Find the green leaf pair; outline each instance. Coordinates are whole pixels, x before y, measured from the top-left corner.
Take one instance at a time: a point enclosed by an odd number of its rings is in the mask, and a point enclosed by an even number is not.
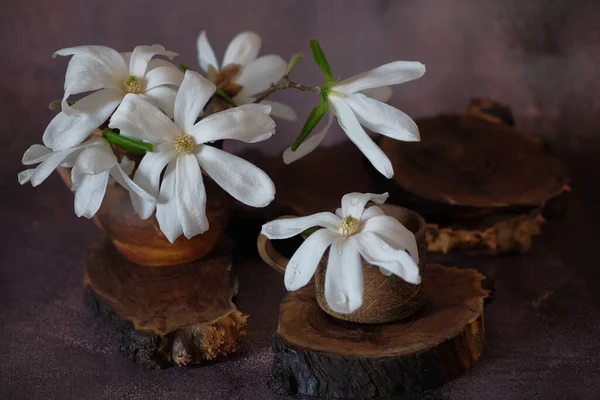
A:
[[[328,90],[330,85],[335,81],[333,75],[330,65],[319,43],[316,39],[310,40],[310,47],[315,61],[320,68],[325,74],[325,81],[323,87],[320,88],[321,103],[313,109],[304,125],[300,134],[293,144],[291,148],[292,151],[296,151],[301,144],[303,143],[323,117],[328,112]]]
[[[144,154],[147,152],[153,152],[153,145],[150,143],[126,137],[119,134],[107,128],[103,131],[102,135],[107,141],[116,145],[120,147],[126,151],[140,154]]]

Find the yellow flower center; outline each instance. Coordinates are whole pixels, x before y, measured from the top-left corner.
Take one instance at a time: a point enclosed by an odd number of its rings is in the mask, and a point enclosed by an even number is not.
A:
[[[352,216],[348,216],[343,219],[343,220],[338,227],[338,230],[341,235],[346,236],[350,236],[358,232],[359,228],[359,221],[353,217]]]
[[[124,89],[126,93],[131,93],[136,94],[141,93],[143,89],[142,90],[143,79],[132,75],[125,78],[124,82]]]
[[[195,139],[191,136],[182,134],[182,135],[178,136],[173,140],[173,144],[177,152],[184,154],[189,154],[193,153],[196,145]]]

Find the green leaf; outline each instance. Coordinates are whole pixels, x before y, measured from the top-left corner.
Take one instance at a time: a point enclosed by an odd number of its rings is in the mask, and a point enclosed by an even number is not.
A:
[[[218,89],[214,94],[224,99],[227,103],[233,107],[237,107],[237,105],[229,95],[224,91],[220,89]]]
[[[326,75],[325,85],[328,85],[334,82],[334,79],[331,68],[323,51],[319,43],[316,39],[310,40],[310,47],[315,61],[321,69]]]
[[[127,151],[141,154],[145,154],[147,152],[153,152],[153,144],[134,139],[123,136],[115,132],[110,129],[105,129],[103,132],[103,137],[108,141],[118,146]]]
[[[292,151],[296,151],[301,144],[309,135],[327,112],[328,108],[327,96],[326,92],[321,92],[321,103],[312,110],[307,120],[304,125],[300,134],[296,140],[291,147]]]
[[[183,62],[179,62],[179,66],[181,70],[185,72],[186,71],[192,69],[190,68],[185,64]]]
[[[286,71],[286,75],[289,75],[295,68],[300,61],[304,58],[304,54],[302,53],[298,53],[294,55],[293,55],[290,60]]]

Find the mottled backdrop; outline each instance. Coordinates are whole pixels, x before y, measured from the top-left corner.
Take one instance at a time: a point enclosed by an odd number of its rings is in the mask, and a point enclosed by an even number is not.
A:
[[[41,134],[53,115],[47,108],[48,102],[61,97],[67,58],[51,59],[54,50],[81,44],[104,44],[127,52],[136,45],[159,43],[181,54],[180,59],[191,66],[196,65],[195,43],[198,31],[206,29],[219,57],[230,39],[240,30],[253,29],[263,36],[263,50],[288,57],[299,51],[308,52],[308,39],[319,38],[337,76],[345,77],[393,60],[420,60],[428,66],[424,78],[395,88],[392,103],[415,117],[463,110],[472,96],[488,96],[513,106],[519,127],[541,133],[571,155],[575,178],[571,212],[559,225],[549,225],[545,236],[527,256],[460,261],[461,265],[480,266],[497,281],[498,297],[486,317],[488,343],[482,359],[466,376],[426,397],[451,399],[596,398],[600,387],[599,339],[600,305],[597,284],[600,277],[592,251],[597,247],[600,196],[594,150],[598,149],[600,38],[600,0],[437,0],[301,1],[281,0],[233,1],[135,0],[1,0],[0,5],[0,147],[0,398],[98,399],[103,398],[176,398],[256,399],[275,398],[265,385],[270,363],[269,338],[276,326],[277,303],[283,292],[280,276],[256,261],[237,264],[241,280],[240,307],[251,314],[250,336],[239,356],[208,368],[146,372],[120,357],[114,347],[115,333],[90,316],[83,306],[81,282],[83,250],[99,233],[91,223],[72,214],[72,197],[55,175],[38,189],[16,187],[21,155],[29,145],[41,141]],[[280,123],[275,138],[254,147],[275,154],[287,146],[301,129],[299,123]],[[277,95],[297,107],[300,116],[306,116],[315,101],[314,95],[293,92]],[[299,68],[295,78],[304,83],[320,83],[321,74],[308,58]],[[344,134],[337,128],[328,141],[342,140]]]

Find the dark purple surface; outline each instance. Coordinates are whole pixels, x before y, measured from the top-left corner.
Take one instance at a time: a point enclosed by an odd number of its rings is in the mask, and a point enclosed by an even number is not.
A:
[[[81,280],[84,251],[98,233],[91,222],[73,216],[72,196],[55,175],[39,188],[18,187],[16,179],[22,153],[30,144],[38,142],[53,113],[46,109],[46,103],[61,96],[66,60],[51,60],[52,51],[75,44],[106,44],[125,51],[137,44],[161,43],[181,53],[184,62],[195,65],[195,39],[199,30],[207,28],[218,55],[237,30],[252,29],[262,34],[265,51],[287,55],[307,50],[308,38],[320,38],[337,75],[347,76],[395,59],[422,60],[429,66],[425,79],[396,88],[392,102],[414,116],[461,111],[470,97],[488,95],[512,105],[520,126],[535,129],[569,153],[575,176],[569,210],[562,220],[548,224],[528,255],[491,258],[453,258],[447,263],[480,267],[496,281],[497,297],[486,313],[487,344],[482,359],[461,378],[428,395],[430,399],[596,399],[600,390],[600,341],[597,333],[600,322],[599,270],[597,260],[600,215],[597,166],[600,51],[600,3],[593,1],[377,1],[361,2],[273,1],[239,2],[144,1],[111,2],[99,1],[24,1],[3,1],[0,5],[0,42],[5,53],[0,64],[0,116],[2,156],[0,163],[0,225],[3,231],[0,246],[0,399],[272,399],[266,383],[271,360],[270,338],[276,327],[278,302],[283,292],[282,277],[256,260],[241,261],[236,267],[241,281],[239,308],[251,314],[248,338],[238,356],[203,367],[147,372],[118,355],[116,332],[91,316],[83,304]],[[300,124],[280,123],[277,137],[257,147],[275,154],[292,141]],[[297,106],[300,115],[306,115],[315,99],[300,93],[285,93],[279,97]],[[316,82],[318,71],[307,61],[297,75],[300,82]],[[338,128],[330,141],[343,138]]]

